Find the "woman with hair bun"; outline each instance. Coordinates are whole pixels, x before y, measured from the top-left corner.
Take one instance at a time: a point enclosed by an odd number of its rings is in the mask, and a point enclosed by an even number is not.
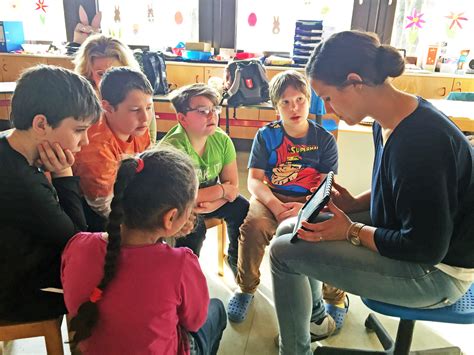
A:
[[[300,240],[290,245],[291,235],[281,236],[273,242],[270,253],[275,302],[280,330],[280,354],[310,354],[310,325],[311,312],[319,314],[319,322],[312,323],[311,327],[329,327],[321,294],[319,310],[314,308],[308,278],[333,285],[348,292],[379,301],[401,306],[421,308],[439,308],[455,303],[469,288],[474,280],[474,209],[473,150],[465,136],[445,115],[424,99],[398,90],[392,86],[388,78],[400,76],[404,69],[404,61],[395,48],[381,44],[375,35],[356,31],[345,31],[333,35],[315,49],[306,67],[306,71],[315,93],[325,101],[343,121],[350,125],[358,124],[366,116],[374,118],[373,137],[375,149],[371,189],[355,197],[335,182],[328,209],[334,216],[329,220],[315,224],[303,222],[303,228],[297,231]],[[367,224],[353,222],[348,214],[369,210],[371,222]]]

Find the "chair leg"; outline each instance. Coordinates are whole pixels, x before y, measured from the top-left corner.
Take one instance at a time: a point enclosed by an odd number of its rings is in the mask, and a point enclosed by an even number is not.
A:
[[[226,237],[226,224],[223,220],[221,224],[217,226],[218,248],[218,272],[219,276],[223,276],[224,274],[224,257],[225,253]]]
[[[44,328],[44,335],[47,352],[48,355],[64,355],[63,348],[63,344],[61,332],[61,327],[62,317],[57,320],[51,321],[55,323],[54,325],[48,326]]]
[[[410,353],[410,349],[412,341],[415,323],[415,320],[408,320],[400,319],[397,334],[395,345],[394,355],[407,355]]]

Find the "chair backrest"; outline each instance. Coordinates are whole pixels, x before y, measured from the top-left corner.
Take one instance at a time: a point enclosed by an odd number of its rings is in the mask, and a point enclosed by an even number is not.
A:
[[[461,324],[474,324],[474,284],[472,284],[469,290],[453,305],[445,307],[433,309],[420,309],[397,306],[364,298],[361,299],[365,305],[376,312],[386,315],[408,320],[417,320]]]
[[[474,92],[450,92],[446,98],[446,100],[461,101],[474,101]]]

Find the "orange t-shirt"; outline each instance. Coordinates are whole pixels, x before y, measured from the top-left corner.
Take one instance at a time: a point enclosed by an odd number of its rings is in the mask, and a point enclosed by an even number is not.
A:
[[[113,194],[113,188],[117,171],[121,160],[131,155],[142,152],[148,148],[150,144],[150,137],[148,129],[142,136],[136,137],[131,136],[129,140],[125,142],[116,137],[107,124],[105,117],[102,117],[99,122],[91,126],[88,132],[89,144],[81,149],[75,156],[75,163],[73,166],[74,175],[80,177],[80,186],[84,196],[91,200],[101,197],[106,197]]]

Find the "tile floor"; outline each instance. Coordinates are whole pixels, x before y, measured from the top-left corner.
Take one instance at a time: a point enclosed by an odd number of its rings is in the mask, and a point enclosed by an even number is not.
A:
[[[220,348],[219,355],[271,355],[278,354],[278,350],[274,344],[274,338],[278,330],[273,304],[268,255],[265,255],[261,270],[262,278],[260,286],[245,322],[238,324],[229,323],[224,333]],[[462,349],[464,354],[474,355],[474,342],[472,338],[474,331],[474,325],[459,325],[425,322],[417,322],[412,348],[416,350],[430,348],[458,346]],[[382,349],[377,340],[375,334],[370,334],[365,331],[364,321],[369,312],[357,296],[350,295],[350,309],[344,327],[339,334],[323,342],[331,346],[359,348],[378,350]],[[207,278],[211,296],[221,298],[226,304],[236,287],[231,271],[226,268],[224,278],[217,276],[217,239],[214,230],[210,230],[202,250],[201,263]],[[14,355],[45,354],[44,344],[41,338],[34,338],[7,343],[3,354]],[[239,173],[243,194],[248,196],[246,189],[246,165],[249,154],[238,152]],[[396,335],[397,320],[391,317],[377,316],[392,335]],[[66,329],[63,324],[63,338],[66,339]],[[65,354],[69,354],[69,350],[65,344]]]

